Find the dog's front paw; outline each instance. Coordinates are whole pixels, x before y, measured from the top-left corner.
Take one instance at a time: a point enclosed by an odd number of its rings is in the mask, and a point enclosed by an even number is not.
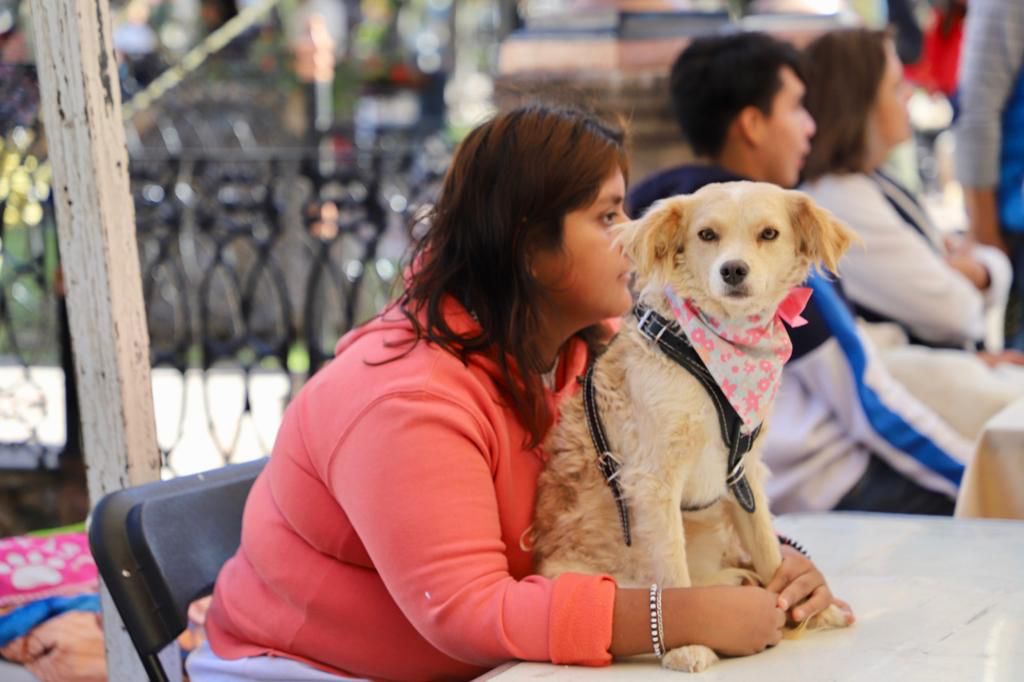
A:
[[[834,603],[811,618],[807,626],[807,630],[824,630],[845,627],[849,624],[846,613],[839,608]]]
[[[700,672],[706,669],[719,659],[712,649],[701,645],[691,645],[673,649],[667,652],[662,659],[663,667],[674,670],[686,672]]]

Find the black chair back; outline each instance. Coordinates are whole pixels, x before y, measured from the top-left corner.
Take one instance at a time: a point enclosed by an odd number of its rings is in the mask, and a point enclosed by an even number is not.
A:
[[[194,600],[210,594],[221,567],[236,551],[240,543],[242,513],[250,488],[268,460],[263,459],[113,492],[102,499],[93,511],[89,531],[90,546],[100,574],[110,593],[150,679],[161,682],[168,679],[157,655],[187,628],[187,609]]]

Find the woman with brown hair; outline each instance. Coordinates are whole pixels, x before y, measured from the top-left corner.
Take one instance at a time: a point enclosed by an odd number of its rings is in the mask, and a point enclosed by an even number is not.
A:
[[[988,419],[1024,393],[1024,355],[1016,351],[974,352],[983,345],[989,311],[1003,311],[1011,282],[1010,262],[1000,250],[940,233],[915,195],[881,170],[890,152],[912,135],[907,107],[910,91],[888,32],[865,29],[847,29],[823,35],[806,48],[804,58],[807,80],[806,106],[818,125],[805,168],[804,191],[856,231],[863,240],[862,247],[849,249],[840,264],[841,285],[860,317],[873,324],[866,327],[881,343],[880,359],[903,386],[970,441],[977,438]],[[955,397],[950,396],[950,376],[960,377]]]
[[[807,90],[805,102],[818,127],[805,168],[803,190],[853,228],[864,240],[864,248],[849,250],[842,264],[843,287],[860,314],[867,320],[894,322],[904,329],[912,341],[932,347],[976,348],[983,342],[987,310],[1004,308],[1010,282],[1009,261],[994,248],[976,246],[964,240],[945,239],[932,223],[923,206],[913,194],[881,170],[891,150],[912,137],[907,104],[912,89],[903,79],[902,66],[889,33],[880,30],[848,29],[822,35],[805,49],[804,60]]]
[[[610,331],[604,322],[630,310],[629,265],[607,228],[622,220],[627,163],[621,131],[578,111],[531,106],[498,115],[471,132],[458,148],[425,233],[414,254],[404,295],[381,315],[339,341],[336,358],[309,382],[289,405],[270,459],[247,500],[240,548],[218,577],[207,625],[210,642],[188,660],[192,680],[371,678],[395,680],[466,679],[511,658],[588,665],[607,665],[613,656],[651,652],[648,589],[619,588],[608,576],[565,574],[553,580],[533,575],[532,558],[523,541],[532,519],[536,482],[544,461],[539,445],[554,419],[559,401],[573,392],[593,350]],[[662,593],[666,646],[699,643],[732,655],[750,654],[779,641],[787,609],[799,620],[825,607],[832,598],[822,577],[810,561],[785,546],[777,594],[754,586],[675,589]]]

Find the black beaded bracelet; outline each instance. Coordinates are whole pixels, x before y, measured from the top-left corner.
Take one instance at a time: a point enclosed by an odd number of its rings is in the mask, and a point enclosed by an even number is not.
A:
[[[790,546],[809,559],[810,555],[802,545],[789,537],[781,534],[777,534],[780,544]]]

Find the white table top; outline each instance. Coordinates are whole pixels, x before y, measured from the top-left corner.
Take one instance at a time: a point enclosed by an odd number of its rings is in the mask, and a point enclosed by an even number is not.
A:
[[[784,640],[779,646],[752,657],[723,660],[692,678],[696,682],[754,680],[761,682],[837,681],[956,682],[1019,682],[1024,679],[1024,522],[885,515],[830,513],[778,517],[776,527],[804,544],[828,579],[835,594],[852,603],[858,622],[848,629],[805,634],[800,640]],[[498,682],[513,682],[543,678],[581,682],[660,679],[681,682],[686,674],[662,669],[652,657],[618,661],[604,669],[529,663],[511,664],[484,676]]]

